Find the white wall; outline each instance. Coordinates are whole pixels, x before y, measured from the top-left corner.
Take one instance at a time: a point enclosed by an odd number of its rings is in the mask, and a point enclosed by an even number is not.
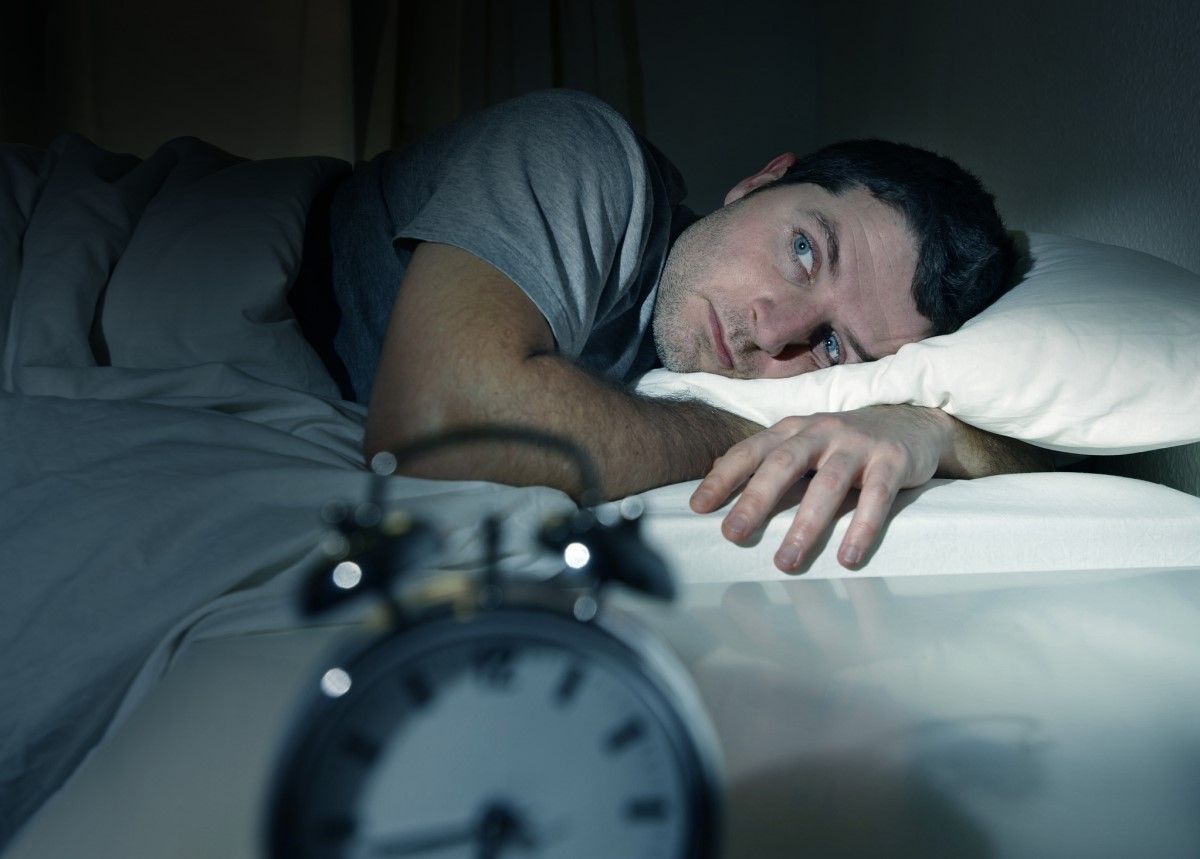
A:
[[[1002,214],[1013,228],[1060,233],[1144,250],[1200,273],[1200,5],[1188,0],[1149,0],[1135,4],[1108,0],[1008,0],[1002,2],[860,0],[821,6],[819,47],[820,111],[818,134],[822,142],[852,136],[888,136],[939,150],[972,168],[995,191]],[[1098,468],[1143,476],[1200,494],[1200,445],[1100,462]]]

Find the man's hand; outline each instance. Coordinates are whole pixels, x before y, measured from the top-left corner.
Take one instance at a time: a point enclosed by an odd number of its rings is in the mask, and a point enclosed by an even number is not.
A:
[[[910,406],[875,406],[848,412],[788,418],[734,446],[718,459],[691,499],[693,510],[703,513],[715,510],[745,483],[741,496],[724,518],[723,533],[731,541],[740,542],[761,527],[785,493],[811,472],[810,483],[774,561],[781,571],[793,572],[803,564],[812,548],[831,525],[850,489],[860,489],[858,504],[837,556],[844,567],[853,568],[863,561],[875,543],[899,490],[922,485],[934,476],[973,477],[1005,472],[1042,470],[1048,465],[1044,456],[1029,447],[976,430],[937,410]]]

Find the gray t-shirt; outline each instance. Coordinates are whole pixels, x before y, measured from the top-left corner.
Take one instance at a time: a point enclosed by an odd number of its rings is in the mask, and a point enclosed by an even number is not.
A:
[[[368,400],[390,314],[405,269],[418,242],[431,241],[457,246],[489,262],[513,280],[531,299],[549,322],[560,353],[615,381],[628,381],[656,364],[649,328],[657,283],[671,240],[693,217],[679,202],[686,192],[680,175],[660,153],[638,137],[615,110],[592,96],[568,90],[554,90],[521,97],[460,120],[417,144],[382,155],[360,167],[338,192],[333,211],[334,288],[342,315],[334,345],[349,373],[356,401]]]

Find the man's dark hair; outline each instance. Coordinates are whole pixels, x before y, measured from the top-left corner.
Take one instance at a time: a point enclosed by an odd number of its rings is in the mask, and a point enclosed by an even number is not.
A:
[[[1015,253],[992,197],[975,176],[948,158],[911,145],[879,140],[852,140],[829,145],[796,161],[778,181],[759,190],[785,184],[812,183],[835,195],[859,186],[903,214],[918,242],[918,258],[912,291],[918,311],[932,323],[934,335],[950,333],[989,305],[1010,287]]]

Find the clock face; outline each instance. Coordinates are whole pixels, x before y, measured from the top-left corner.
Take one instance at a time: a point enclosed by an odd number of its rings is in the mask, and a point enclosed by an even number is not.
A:
[[[297,741],[277,799],[273,839],[278,856],[414,857],[480,859],[511,857],[622,857],[652,859],[707,855],[713,833],[711,792],[702,752],[652,672],[627,646],[598,629],[549,612],[500,610],[464,622],[447,616],[388,638],[338,675],[346,692],[322,706]]]

